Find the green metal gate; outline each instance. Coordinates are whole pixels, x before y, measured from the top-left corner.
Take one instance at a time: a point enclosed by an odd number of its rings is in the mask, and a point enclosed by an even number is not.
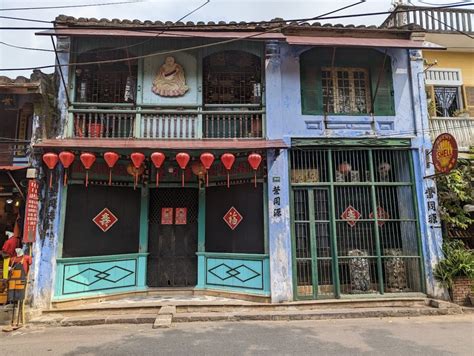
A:
[[[325,150],[311,148],[295,149],[291,151],[291,160],[293,263],[295,295],[296,299],[332,298],[347,294],[371,294],[419,292],[424,289],[420,240],[416,209],[416,200],[410,150],[376,149],[339,147]]]

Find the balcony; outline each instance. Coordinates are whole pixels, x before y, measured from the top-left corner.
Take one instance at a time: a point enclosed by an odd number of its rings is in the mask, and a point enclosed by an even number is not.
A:
[[[24,165],[28,165],[28,150],[29,144],[23,142],[19,143],[14,143],[2,142],[0,145],[0,152],[1,150],[0,159],[0,166]]]
[[[474,10],[457,8],[446,8],[444,9],[429,7],[409,6],[397,6],[396,11],[407,11],[403,12],[393,13],[383,22],[382,27],[399,27],[408,24],[415,24],[420,26],[428,32],[447,33],[458,33],[463,32],[468,33],[472,33],[474,29]]]
[[[455,137],[458,145],[459,150],[463,152],[467,152],[470,146],[474,146],[474,117],[435,117],[429,119],[430,125],[430,131],[433,142],[439,134],[445,133],[449,133]]]
[[[264,137],[264,111],[257,105],[242,105],[238,106],[224,105],[200,107],[178,108],[134,107],[128,104],[113,107],[95,104],[77,104],[70,112],[70,123],[68,131],[68,137],[84,139],[126,139],[131,138],[173,140],[208,139],[258,139]]]

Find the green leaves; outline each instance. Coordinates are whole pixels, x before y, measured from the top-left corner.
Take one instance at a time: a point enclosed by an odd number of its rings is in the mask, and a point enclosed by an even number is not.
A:
[[[466,248],[462,242],[458,240],[452,240],[443,243],[444,259],[437,264],[434,271],[434,277],[444,286],[450,289],[452,288],[455,277],[467,277],[474,280],[474,253]]]

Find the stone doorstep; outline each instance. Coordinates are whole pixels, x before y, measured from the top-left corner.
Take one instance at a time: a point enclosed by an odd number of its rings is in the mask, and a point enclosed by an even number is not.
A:
[[[401,307],[395,308],[391,307],[381,308],[351,309],[297,310],[285,311],[248,311],[234,312],[182,313],[170,314],[173,308],[172,306],[161,314],[134,314],[103,316],[92,316],[94,315],[55,318],[47,317],[41,317],[31,322],[34,324],[57,326],[84,326],[110,324],[152,324],[154,328],[170,328],[173,322],[180,323],[186,322],[221,321],[250,321],[255,320],[267,321],[284,320],[288,321],[293,320],[313,320],[336,319],[359,318],[404,317],[411,317],[435,315],[444,315],[461,314],[462,310],[454,308],[412,307],[411,308]]]

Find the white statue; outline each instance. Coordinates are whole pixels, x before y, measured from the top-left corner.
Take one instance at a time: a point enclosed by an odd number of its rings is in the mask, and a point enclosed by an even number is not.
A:
[[[185,74],[182,66],[175,62],[175,58],[171,56],[167,56],[165,60],[164,64],[162,65],[153,82],[152,91],[156,94],[165,97],[175,97],[184,95],[190,88],[186,85]]]

